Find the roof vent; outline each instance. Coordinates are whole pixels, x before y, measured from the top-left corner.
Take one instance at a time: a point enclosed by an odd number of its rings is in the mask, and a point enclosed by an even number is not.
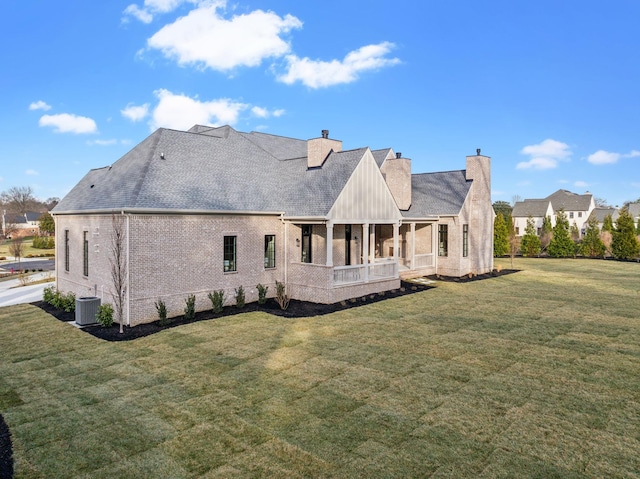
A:
[[[400,152],[396,152],[396,159],[398,159],[402,158],[402,153]]]
[[[322,130],[321,132],[322,138],[323,138],[327,139],[329,135],[329,130]]]
[[[163,161],[165,158],[165,156],[163,152],[160,153],[160,157]]]

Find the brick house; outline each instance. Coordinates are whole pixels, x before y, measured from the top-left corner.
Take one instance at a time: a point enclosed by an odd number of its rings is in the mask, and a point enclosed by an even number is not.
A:
[[[133,326],[158,319],[154,304],[161,297],[172,315],[182,314],[187,294],[196,294],[196,310],[210,309],[207,292],[223,289],[231,303],[235,288],[243,285],[249,302],[257,299],[256,284],[268,286],[272,297],[276,280],[284,283],[291,298],[327,304],[400,287],[400,279],[431,274],[459,276],[489,272],[493,267],[493,212],[490,195],[490,158],[479,154],[467,157],[465,170],[434,173],[411,174],[411,161],[389,148],[343,150],[340,140],[330,139],[325,129],[320,138],[302,140],[255,132],[244,133],[227,126],[215,128],[195,125],[190,131],[157,130],[111,166],[90,171],[52,211],[56,222],[56,287],[82,296],[103,295],[103,302],[113,302],[109,262],[114,215],[123,219],[126,230],[125,248],[128,271],[126,294],[126,323]]]

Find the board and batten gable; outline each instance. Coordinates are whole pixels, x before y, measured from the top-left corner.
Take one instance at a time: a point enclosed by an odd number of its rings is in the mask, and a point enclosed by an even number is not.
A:
[[[327,219],[337,223],[353,224],[360,223],[398,223],[402,218],[395,201],[369,148],[366,150],[363,156],[328,213]]]

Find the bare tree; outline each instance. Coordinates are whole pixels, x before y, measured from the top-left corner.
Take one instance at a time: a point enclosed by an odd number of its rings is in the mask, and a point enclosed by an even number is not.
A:
[[[18,271],[22,270],[21,269],[21,258],[23,250],[24,245],[23,244],[23,238],[18,236],[14,238],[9,246],[9,251],[11,255],[18,259]]]
[[[111,274],[113,293],[115,300],[115,311],[117,319],[120,325],[120,333],[123,333],[124,313],[124,308],[127,291],[127,277],[126,244],[125,217],[113,214],[112,219],[111,246],[111,254],[109,257],[109,261],[111,269]]]
[[[33,189],[28,186],[24,187],[12,187],[8,190],[2,193],[2,200],[9,210],[16,214],[25,215],[26,212],[37,207],[38,206],[38,202],[33,194]]]
[[[516,194],[512,196],[512,205],[514,205],[518,202],[521,202],[523,200],[521,196]]]

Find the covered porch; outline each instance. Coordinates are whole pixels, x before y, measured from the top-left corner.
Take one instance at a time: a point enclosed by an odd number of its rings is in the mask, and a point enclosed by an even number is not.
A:
[[[398,221],[391,223],[348,223],[325,221],[324,222],[292,223],[288,225],[290,237],[287,282],[293,297],[310,301],[330,303],[355,297],[394,289],[400,287],[400,278],[424,275],[435,271],[435,226],[430,223],[414,222],[403,224]]]

